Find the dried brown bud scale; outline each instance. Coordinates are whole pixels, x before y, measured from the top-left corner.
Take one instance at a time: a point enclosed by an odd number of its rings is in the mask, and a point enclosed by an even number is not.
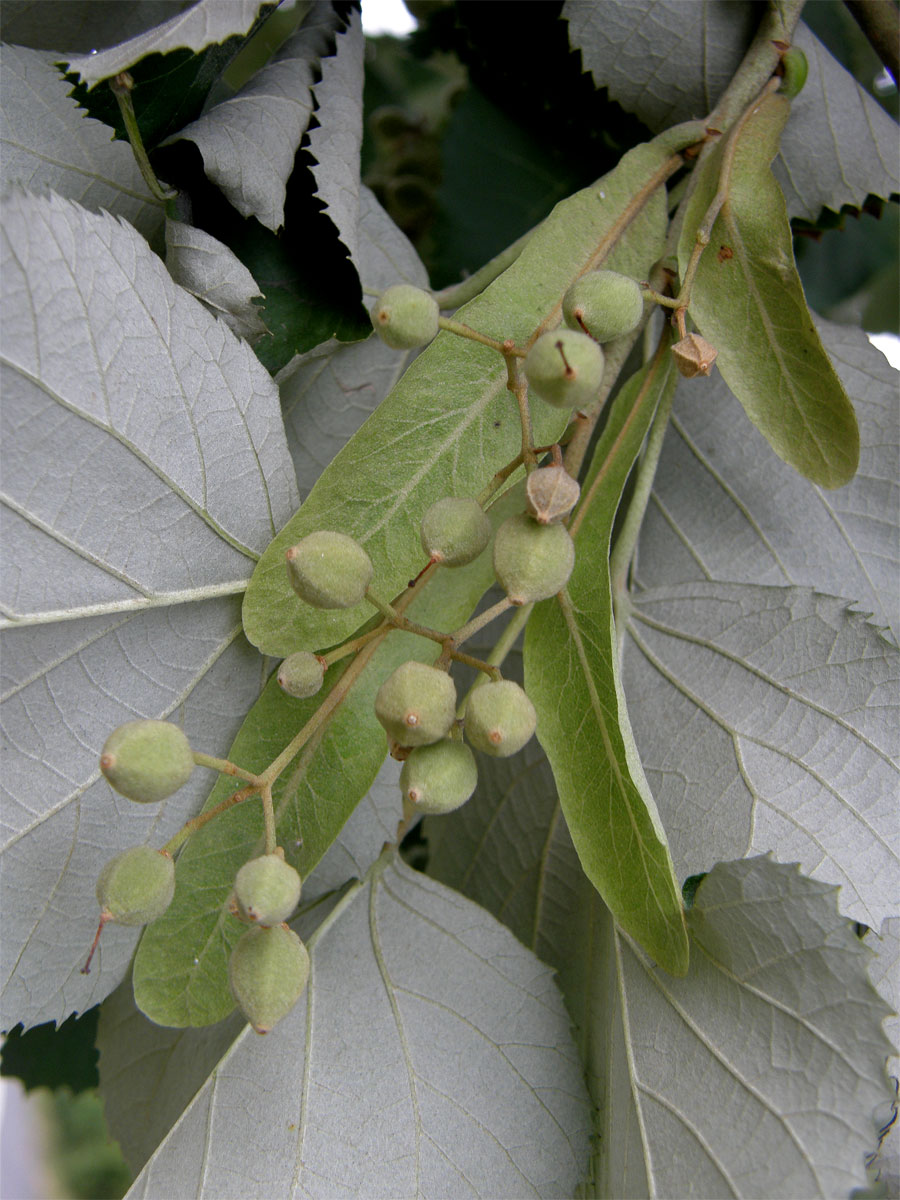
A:
[[[699,375],[709,376],[717,354],[716,348],[698,334],[690,333],[672,346],[672,353],[678,370],[685,378],[693,378]]]

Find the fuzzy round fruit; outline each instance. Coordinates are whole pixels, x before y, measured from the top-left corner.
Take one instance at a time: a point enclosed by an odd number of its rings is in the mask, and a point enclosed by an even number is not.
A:
[[[247,930],[235,945],[229,961],[229,982],[233,996],[255,1031],[262,1034],[269,1032],[278,1021],[288,1014],[304,991],[308,980],[310,964],[308,951],[298,936],[284,924],[269,928],[257,926]]]
[[[431,666],[414,661],[408,661],[397,668],[382,684],[375,698],[375,711],[377,718],[393,741],[401,746],[413,747],[427,745],[438,741],[447,735],[455,719],[456,689],[453,681],[447,673]]]
[[[172,900],[175,885],[174,862],[168,854],[145,845],[127,849],[107,862],[100,872],[96,887],[96,894],[103,918],[128,926],[140,926],[155,920],[165,912]]]
[[[524,361],[524,373],[532,390],[545,402],[555,407],[566,408],[582,407],[593,399],[601,384],[604,370],[604,355],[599,345],[589,335],[569,329],[558,329],[540,336],[528,352]]]
[[[370,311],[373,327],[383,341],[389,346],[396,349],[410,349],[425,345],[435,337],[438,331],[439,306],[434,297],[421,289],[407,284],[398,284],[387,289],[379,298]]]
[[[372,577],[373,567],[368,554],[351,536],[338,532],[325,530],[312,532],[286,552],[288,577],[293,589],[300,598],[314,607],[322,609],[338,609],[351,607],[361,602]]]
[[[296,908],[301,894],[301,878],[297,871],[286,862],[280,853],[261,856],[246,863],[237,872],[234,888],[235,899],[239,916],[246,921],[263,926],[279,925],[290,917]]]
[[[580,487],[576,480],[561,466],[552,465],[534,470],[528,476],[526,482],[526,501],[530,515],[540,524],[555,524],[565,519],[573,509],[580,496]]]
[[[448,497],[435,502],[426,512],[422,520],[420,530],[421,543],[426,554],[434,561],[449,567],[463,566],[471,562],[487,547],[491,534],[491,524],[480,505],[474,499]]]
[[[606,342],[631,332],[639,323],[643,314],[643,298],[640,285],[633,279],[614,271],[603,270],[588,273],[576,281],[568,290],[563,299],[563,313],[566,324],[571,328],[583,330],[599,342]]]
[[[472,745],[483,752],[496,757],[507,757],[519,751],[533,736],[536,726],[536,712],[533,704],[523,689],[513,681],[502,680],[485,683],[475,688],[470,695],[465,714],[465,734]]]
[[[513,604],[520,605],[548,598],[559,592],[569,579],[574,565],[575,554],[573,541],[567,529],[562,524],[540,524],[525,513],[508,518],[499,528],[494,539],[493,562],[495,575]]]
[[[404,797],[414,803],[418,811],[434,815],[453,811],[466,802],[474,792],[477,782],[477,766],[471,750],[462,742],[443,738],[438,742],[413,749],[403,765],[400,776],[400,788]]]
[[[304,699],[315,695],[321,688],[324,676],[324,665],[319,657],[309,651],[297,651],[283,661],[277,675],[277,682],[284,692],[293,698]]]
[[[111,733],[101,752],[100,768],[112,787],[121,794],[136,802],[153,803],[167,798],[187,782],[195,765],[192,751],[187,738],[179,727],[169,722],[147,719],[126,722]]]

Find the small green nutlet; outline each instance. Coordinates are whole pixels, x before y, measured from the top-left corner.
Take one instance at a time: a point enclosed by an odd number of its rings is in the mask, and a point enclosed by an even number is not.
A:
[[[175,885],[174,862],[168,854],[145,845],[127,849],[107,862],[102,869],[96,885],[96,894],[103,919],[127,926],[141,926],[155,920],[165,912],[173,898]]]
[[[301,878],[297,871],[284,860],[282,851],[268,855],[263,855],[246,863],[238,870],[235,881],[234,892],[238,915],[248,922],[267,927],[279,925],[290,917],[296,909],[301,893]]]
[[[579,279],[569,288],[563,299],[563,317],[569,328],[582,330],[602,344],[631,332],[642,319],[644,305],[641,286],[633,279],[612,270],[591,271]]]
[[[375,715],[392,740],[400,746],[411,747],[426,745],[439,741],[447,735],[455,719],[456,689],[453,681],[447,673],[434,667],[412,660],[398,667],[382,684],[375,698]]]
[[[373,574],[373,566],[367,553],[352,537],[336,531],[314,531],[286,551],[287,572],[291,586],[300,598],[314,607],[322,609],[338,609],[352,607],[362,601]]]
[[[539,398],[556,408],[579,408],[589,403],[598,392],[603,376],[605,359],[601,347],[587,334],[568,329],[560,329],[541,335],[535,342],[524,359],[523,369],[529,385]]]
[[[537,716],[534,706],[524,690],[514,681],[500,680],[480,685],[471,692],[466,710],[464,727],[466,736],[473,746],[485,753],[497,757],[508,757],[522,749],[535,733]]]
[[[310,968],[309,953],[299,937],[285,925],[277,925],[271,928],[257,926],[247,930],[235,945],[228,966],[229,982],[233,996],[254,1030],[261,1034],[268,1033],[294,1006],[306,987]]]
[[[388,288],[379,298],[370,311],[373,327],[381,339],[389,346],[396,349],[410,349],[425,345],[437,335],[438,329],[439,307],[437,301],[424,290],[408,284],[399,284]]]
[[[422,520],[420,530],[421,543],[426,554],[434,561],[449,567],[463,566],[473,561],[487,546],[492,532],[490,521],[479,504],[474,499],[448,497],[435,502],[426,512]]]
[[[325,668],[320,658],[311,652],[301,650],[290,655],[282,663],[277,675],[277,682],[284,692],[293,698],[304,699],[313,696],[321,689]]]
[[[446,739],[431,744],[414,748],[404,763],[400,776],[400,788],[404,797],[414,803],[419,811],[432,816],[456,810],[471,797],[477,784],[477,766],[471,750],[463,742]]]
[[[540,524],[526,514],[519,514],[504,521],[495,534],[493,557],[494,573],[514,606],[546,599],[558,593],[565,585],[571,574],[575,559],[574,543],[567,529],[562,524]]]
[[[805,85],[808,74],[808,63],[805,53],[799,47],[793,46],[784,53],[781,62],[783,74],[779,89],[779,93],[790,99],[795,98]]]
[[[112,787],[121,794],[136,802],[151,803],[166,799],[187,782],[194,768],[193,753],[187,738],[179,727],[169,722],[144,719],[126,722],[111,733],[101,752],[100,768]]]

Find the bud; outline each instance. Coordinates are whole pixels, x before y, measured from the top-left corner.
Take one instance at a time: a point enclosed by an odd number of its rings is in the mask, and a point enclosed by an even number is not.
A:
[[[453,681],[447,673],[434,667],[411,660],[398,667],[382,684],[375,698],[375,715],[392,740],[402,746],[420,746],[439,741],[447,735],[455,719],[456,691]]]
[[[572,572],[575,557],[574,544],[568,530],[561,524],[539,524],[525,513],[508,518],[499,528],[494,539],[493,563],[496,578],[515,606],[546,599],[556,594],[565,586]]]
[[[283,860],[283,851],[268,855],[263,855],[244,864],[236,874],[234,894],[238,917],[247,921],[262,926],[274,926],[286,921],[296,909],[301,893],[301,879],[297,871]]]
[[[473,561],[487,547],[491,534],[491,524],[481,507],[474,499],[449,497],[437,501],[427,510],[422,520],[420,532],[421,542],[425,553],[434,561],[449,567],[463,566]]]
[[[229,960],[228,975],[233,996],[255,1031],[261,1034],[268,1033],[278,1021],[288,1014],[304,991],[309,977],[310,963],[308,951],[298,936],[284,924],[270,928],[259,926],[248,929],[236,944]]]
[[[465,714],[465,735],[478,750],[496,757],[507,757],[521,750],[534,734],[536,727],[536,712],[533,704],[523,689],[513,681],[502,680],[485,683],[475,688],[470,695]]]
[[[373,566],[367,553],[352,537],[339,532],[322,530],[311,533],[286,552],[287,571],[291,586],[300,598],[314,607],[322,609],[335,609],[352,607],[363,600],[373,573]]]
[[[400,776],[400,788],[404,797],[414,803],[418,811],[428,814],[441,814],[455,810],[471,797],[477,784],[477,766],[471,750],[461,741],[444,739],[435,743],[414,748],[405,761]]]
[[[324,676],[324,665],[321,659],[310,651],[301,650],[287,657],[282,663],[277,675],[277,682],[284,692],[293,698],[304,699],[315,695],[321,688]]]
[[[192,751],[187,738],[179,727],[169,722],[147,719],[141,719],[124,723],[112,732],[103,747],[100,759],[101,771],[114,789],[131,800],[141,803],[153,803],[167,798],[187,782],[195,765]]]

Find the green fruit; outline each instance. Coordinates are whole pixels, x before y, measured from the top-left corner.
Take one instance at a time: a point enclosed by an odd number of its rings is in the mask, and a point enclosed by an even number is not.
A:
[[[480,685],[472,691],[466,708],[465,723],[466,736],[473,746],[487,754],[498,757],[507,757],[519,751],[533,736],[536,726],[536,712],[533,704],[523,689],[513,681],[501,680]]]
[[[255,1031],[262,1034],[269,1032],[278,1021],[288,1014],[304,991],[308,980],[310,967],[309,954],[299,937],[285,925],[277,925],[271,928],[256,926],[246,931],[236,944],[229,960],[229,982],[233,996]]]
[[[103,918],[128,926],[140,926],[155,920],[165,912],[172,900],[175,886],[174,862],[168,854],[146,846],[138,846],[126,850],[108,861],[102,869],[96,885],[96,893]]]
[[[573,541],[567,529],[561,524],[539,524],[525,513],[508,518],[499,528],[494,539],[493,562],[496,577],[513,604],[520,605],[548,598],[556,594],[565,586],[573,569],[575,554]]]
[[[274,926],[286,921],[296,908],[301,894],[301,878],[297,871],[286,862],[281,854],[275,853],[270,855],[263,855],[244,864],[237,873],[234,888],[235,898],[239,916],[244,920],[263,926]]]
[[[563,299],[563,313],[566,324],[571,328],[583,330],[598,342],[606,342],[631,332],[641,321],[644,305],[641,287],[634,279],[613,271],[603,270],[588,273],[576,281],[568,290]]]
[[[421,289],[405,283],[389,287],[379,298],[370,312],[373,327],[383,341],[389,346],[396,349],[410,349],[425,345],[435,337],[438,331],[439,306],[436,299]]]
[[[546,403],[559,408],[579,408],[587,404],[595,397],[603,378],[605,360],[602,349],[594,340],[585,334],[568,329],[560,329],[540,335],[524,359],[524,373],[532,390]]]
[[[362,601],[373,574],[373,566],[366,551],[349,535],[332,531],[317,531],[308,535],[286,552],[288,576],[292,587],[300,598],[314,607],[322,609],[335,609],[352,607]]]
[[[293,698],[303,699],[313,696],[321,689],[325,668],[320,658],[309,651],[297,651],[283,661],[277,675],[277,682],[284,692]]]
[[[114,789],[131,800],[143,803],[153,803],[167,798],[187,782],[195,765],[192,751],[186,736],[178,726],[164,721],[145,719],[127,722],[113,731],[101,751],[100,769]]]
[[[540,524],[555,524],[565,519],[573,509],[580,496],[580,486],[562,466],[549,466],[536,469],[529,474],[526,481],[526,501],[530,515]]]
[[[429,745],[420,746],[412,750],[403,765],[400,776],[400,786],[403,796],[416,805],[417,810],[427,814],[440,814],[455,810],[471,798],[477,783],[477,766],[470,748],[460,741],[444,739]]]
[[[449,567],[463,566],[471,562],[487,547],[491,534],[491,524],[480,505],[473,499],[448,497],[433,504],[426,512],[422,520],[420,531],[421,541],[425,553],[434,561]]]
[[[399,745],[412,747],[430,744],[438,741],[447,735],[455,719],[456,691],[453,681],[447,673],[431,666],[414,661],[408,661],[396,669],[381,686],[375,698],[375,711],[377,718],[393,741]]]
[[[785,52],[781,61],[783,75],[779,89],[780,93],[791,100],[802,90],[806,82],[808,74],[808,62],[805,54],[799,47],[793,46]]]

